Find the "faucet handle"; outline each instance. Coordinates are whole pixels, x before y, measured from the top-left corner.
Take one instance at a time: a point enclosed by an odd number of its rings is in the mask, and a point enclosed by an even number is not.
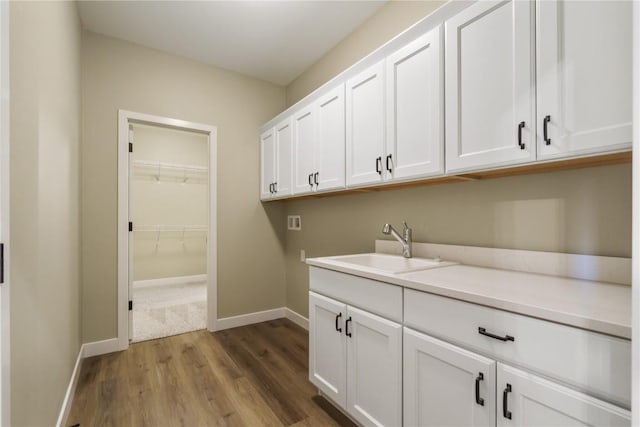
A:
[[[403,221],[404,230],[408,230],[410,229],[407,224],[406,221]]]

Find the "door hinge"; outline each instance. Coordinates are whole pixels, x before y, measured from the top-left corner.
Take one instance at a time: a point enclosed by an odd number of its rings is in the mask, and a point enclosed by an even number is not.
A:
[[[133,143],[129,142],[129,153],[133,153]]]
[[[4,243],[0,243],[0,283],[4,283],[4,273],[5,269],[4,256]]]
[[[130,300],[128,302],[128,310],[131,311],[132,311],[133,306],[133,302],[134,301]]]
[[[133,223],[130,221],[128,224],[128,228],[129,232],[132,232],[133,230]]]

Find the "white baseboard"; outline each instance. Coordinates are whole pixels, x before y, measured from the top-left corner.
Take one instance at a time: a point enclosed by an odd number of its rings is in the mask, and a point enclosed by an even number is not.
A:
[[[138,288],[171,285],[207,281],[207,274],[201,274],[199,275],[182,276],[154,279],[142,280],[134,281],[133,284],[134,288]]]
[[[285,308],[282,307],[274,309],[251,313],[235,316],[219,319],[216,322],[216,330],[221,330],[233,328],[276,319],[286,317]]]
[[[115,352],[120,350],[118,343],[118,338],[114,338],[110,339],[87,343],[83,344],[84,350],[83,356],[86,358],[109,353]]]
[[[287,307],[286,309],[285,307],[286,312],[286,316],[285,317],[290,320],[294,323],[308,331],[309,327],[308,322],[308,319]]]
[[[63,427],[67,425],[67,420],[71,407],[73,399],[79,378],[83,358],[84,360],[85,345],[83,344],[80,348],[70,380],[61,409],[56,425],[58,427]]]
[[[216,330],[221,330],[233,328],[282,318],[286,318],[305,329],[308,330],[308,319],[286,307],[281,307],[279,308],[251,313],[219,319],[216,322]]]

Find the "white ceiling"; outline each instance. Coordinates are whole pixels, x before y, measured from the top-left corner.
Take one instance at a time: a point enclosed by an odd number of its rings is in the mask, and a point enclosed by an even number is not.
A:
[[[331,1],[226,1],[78,1],[82,24],[86,29],[199,61],[282,85],[287,85],[385,4],[387,0]]]

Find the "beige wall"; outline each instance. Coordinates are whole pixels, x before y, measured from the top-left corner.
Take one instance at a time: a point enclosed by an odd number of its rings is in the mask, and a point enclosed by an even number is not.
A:
[[[285,108],[284,88],[196,62],[89,32],[84,32],[82,41],[83,91],[82,211],[83,285],[83,341],[88,342],[116,337],[117,330],[117,110],[121,109],[215,125],[218,129],[217,197],[218,209],[218,318],[283,306],[285,299],[285,273],[283,255],[283,205],[263,206],[259,201],[259,158],[258,127]]]
[[[10,2],[10,99],[11,165],[10,188],[11,230],[11,426],[50,426],[55,424],[80,346],[80,239],[79,189],[80,101],[80,26],[75,2]]]
[[[287,100],[287,106],[291,106],[314,90],[358,61],[442,5],[445,1],[428,0],[408,1],[392,0],[383,7],[330,51],[287,86],[286,90]]]
[[[166,168],[133,167],[133,179],[131,185],[132,215],[134,226],[134,255],[133,260],[134,280],[144,280],[207,274],[207,229],[200,231],[179,231],[179,226],[207,226],[209,218],[209,191],[207,170],[209,155],[207,135],[162,127],[134,124],[133,128],[135,144],[133,155],[134,160],[152,164],[186,165],[204,168],[203,172],[194,173],[186,170]],[[143,231],[139,227],[156,225],[171,226],[174,231]]]
[[[308,267],[299,261],[300,249],[305,249],[307,257],[374,251],[374,239],[386,237],[380,232],[384,223],[389,222],[398,228],[405,219],[413,229],[414,241],[617,256],[631,256],[631,165],[621,165],[538,175],[506,178],[486,181],[443,185],[291,202],[285,205],[287,215],[302,215],[302,231],[286,231],[287,306],[300,314],[308,316]],[[414,2],[392,1],[383,8],[287,87],[287,104],[291,105],[390,39],[440,6],[443,2]]]
[[[631,251],[631,164],[577,170],[473,182],[440,185],[293,202],[286,205],[288,215],[302,215],[302,231],[286,231],[287,306],[300,314],[308,315],[308,269],[299,259],[300,249],[305,249],[307,257],[323,256],[374,251],[374,239],[387,238],[380,232],[384,223],[390,223],[399,229],[404,219],[412,227],[414,241],[436,243],[630,257]]]

